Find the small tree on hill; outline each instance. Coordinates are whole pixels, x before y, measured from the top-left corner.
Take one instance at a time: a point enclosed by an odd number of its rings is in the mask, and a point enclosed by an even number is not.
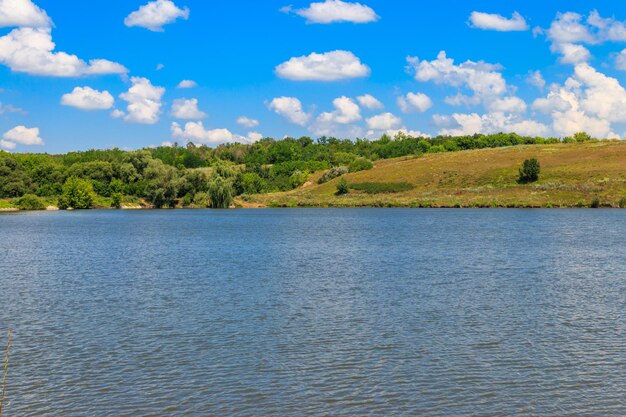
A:
[[[531,183],[538,181],[540,172],[540,165],[537,159],[533,158],[524,161],[523,165],[519,171],[519,176],[518,183],[523,184]]]
[[[336,189],[337,189],[336,194],[337,195],[344,195],[349,193],[349,186],[345,178],[341,178],[337,184]]]

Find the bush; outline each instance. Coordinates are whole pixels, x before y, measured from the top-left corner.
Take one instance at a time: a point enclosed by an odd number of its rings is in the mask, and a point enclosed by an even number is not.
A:
[[[357,172],[367,170],[369,170],[373,168],[373,162],[365,158],[360,157],[360,158],[355,159],[349,166],[349,171],[352,172]]]
[[[404,182],[400,183],[361,183],[351,184],[350,188],[354,190],[362,191],[368,194],[393,193],[398,193],[408,191],[413,189],[414,185]]]
[[[111,205],[113,208],[120,209],[122,205],[122,194],[118,192],[116,192],[111,195],[112,202]]]
[[[21,210],[42,210],[46,207],[44,203],[38,196],[31,194],[27,194],[17,200],[15,204]]]
[[[595,197],[592,201],[590,205],[591,208],[600,208],[601,204],[600,199],[597,197]]]
[[[318,184],[323,184],[343,175],[349,173],[349,168],[344,166],[338,166],[340,167],[335,167],[331,169],[322,175],[322,177],[318,180]]]
[[[210,199],[208,194],[204,192],[199,192],[194,196],[193,201],[194,206],[199,207],[203,207],[205,208],[210,206]]]
[[[59,209],[65,209],[69,208],[78,209],[89,209],[93,207],[95,195],[91,181],[74,177],[69,177],[63,186],[62,194],[59,198]]]
[[[301,186],[307,181],[309,174],[306,172],[302,172],[298,170],[293,173],[290,177],[290,183],[292,190]]]
[[[338,182],[336,188],[336,195],[344,195],[349,193],[349,187],[347,182],[345,178],[341,178]]]
[[[537,159],[533,158],[525,161],[519,171],[519,176],[518,183],[523,184],[531,183],[538,181],[540,172],[540,165]]]
[[[618,203],[618,207],[621,208],[626,208],[626,197],[624,197],[620,199]]]

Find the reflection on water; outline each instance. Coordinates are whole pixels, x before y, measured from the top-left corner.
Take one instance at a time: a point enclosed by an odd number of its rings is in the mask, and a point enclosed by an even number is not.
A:
[[[624,415],[626,392],[626,260],[625,256],[626,212],[606,210],[259,210],[243,211],[176,211],[40,213],[0,215],[0,333],[10,322],[14,335],[8,391],[8,416],[121,416],[176,415],[196,416],[409,415]]]

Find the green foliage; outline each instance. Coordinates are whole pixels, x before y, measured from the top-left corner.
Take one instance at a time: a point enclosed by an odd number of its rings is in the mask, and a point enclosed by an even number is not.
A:
[[[345,174],[349,173],[349,168],[344,166],[339,166],[341,167],[335,167],[331,169],[322,175],[318,181],[318,184],[322,184],[332,180]]]
[[[122,194],[118,192],[115,192],[111,194],[111,201],[112,199],[111,207],[118,209],[121,209],[123,196]]]
[[[145,196],[148,201],[157,208],[170,207],[175,207],[177,200],[178,189],[180,188],[181,182],[178,176],[176,169],[170,166],[164,164],[159,160],[150,160],[144,171],[144,176],[146,183],[145,192]]]
[[[303,185],[307,180],[309,176],[308,172],[302,172],[298,170],[299,171],[296,171],[291,175],[289,180],[291,188],[294,189],[299,187]]]
[[[534,158],[525,161],[519,171],[519,175],[518,182],[521,184],[525,184],[534,182],[538,181],[540,172],[541,171],[539,162]]]
[[[350,184],[350,189],[361,191],[370,194],[393,193],[398,193],[412,190],[414,187],[413,185],[405,182],[397,183],[376,183],[369,182],[365,183],[360,183]]]
[[[198,192],[193,198],[193,202],[194,206],[206,208],[210,206],[210,202],[211,202],[209,195],[205,192]]]
[[[209,198],[210,200],[209,207],[216,209],[225,209],[230,207],[233,202],[233,187],[230,181],[218,175],[215,175],[209,184],[208,191]]]
[[[372,161],[362,157],[360,157],[351,162],[349,166],[349,171],[352,172],[356,172],[373,169],[373,165]]]
[[[66,181],[62,189],[62,194],[59,198],[59,208],[64,209],[70,208],[77,209],[89,209],[93,207],[95,195],[91,181],[75,177],[69,177]]]
[[[336,195],[344,195],[349,193],[349,187],[348,183],[345,178],[341,178],[338,182],[336,186]]]
[[[5,198],[18,197],[32,191],[32,181],[23,165],[16,160],[10,157],[4,157],[0,156],[0,197]]]
[[[255,172],[249,172],[242,175],[240,185],[241,189],[241,193],[248,194],[257,194],[263,192],[266,188],[266,182],[260,175]]]
[[[618,202],[618,207],[621,208],[626,208],[626,197],[622,197]]]
[[[580,143],[592,141],[593,139],[590,135],[585,132],[578,132],[573,135],[573,140],[576,142]]]
[[[20,210],[42,210],[46,208],[44,202],[38,196],[31,194],[26,194],[17,200],[15,204]]]

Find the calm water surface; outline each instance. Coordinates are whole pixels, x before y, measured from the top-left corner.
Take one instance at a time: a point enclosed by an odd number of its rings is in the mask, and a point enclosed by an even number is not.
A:
[[[467,415],[512,416],[625,416],[626,408],[626,211],[598,210],[301,210],[209,211],[115,211],[0,214],[0,333],[10,324],[14,331],[6,416],[462,416]]]

